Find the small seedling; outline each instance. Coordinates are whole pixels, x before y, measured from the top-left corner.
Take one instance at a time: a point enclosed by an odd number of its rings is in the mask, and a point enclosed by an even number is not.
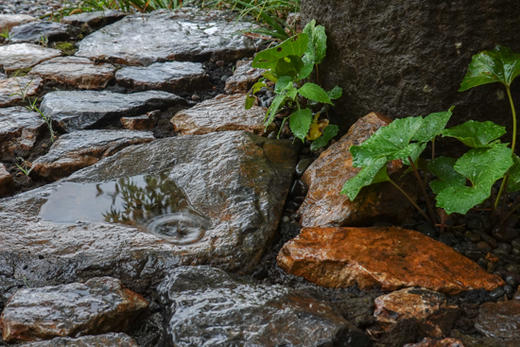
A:
[[[25,176],[29,176],[32,170],[31,163],[27,161],[23,158],[21,157],[17,157],[16,160],[15,164],[19,171],[23,173]]]

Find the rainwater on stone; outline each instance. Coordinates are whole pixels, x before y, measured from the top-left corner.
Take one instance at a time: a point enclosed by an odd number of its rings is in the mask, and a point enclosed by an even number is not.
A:
[[[91,222],[106,222],[123,224],[137,227],[141,230],[145,230],[173,243],[181,245],[194,243],[200,240],[211,225],[210,220],[194,209],[189,202],[185,194],[166,173],[155,175],[141,175],[121,178],[111,181],[90,183],[64,182],[50,196],[40,210],[40,217],[44,220],[60,223]]]

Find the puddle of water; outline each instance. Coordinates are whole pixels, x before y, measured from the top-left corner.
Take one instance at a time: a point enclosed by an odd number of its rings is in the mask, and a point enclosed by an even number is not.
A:
[[[66,182],[60,185],[40,209],[39,215],[43,220],[61,223],[74,223],[79,221],[94,222],[109,222],[135,226],[162,237],[175,244],[188,244],[196,242],[202,238],[205,232],[211,225],[210,220],[199,213],[191,206],[184,192],[165,174],[158,175],[142,175],[130,177],[99,183],[84,183]]]

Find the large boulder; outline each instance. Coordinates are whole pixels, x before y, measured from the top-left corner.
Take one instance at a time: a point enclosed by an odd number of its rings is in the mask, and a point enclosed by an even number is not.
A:
[[[456,92],[473,54],[500,44],[508,46],[515,51],[520,51],[520,42],[517,37],[520,7],[516,1],[483,0],[479,1],[463,0],[455,2],[406,0],[397,2],[351,1],[334,0],[325,2],[321,1],[302,0],[301,9],[305,22],[312,19],[325,26],[328,36],[328,47],[327,56],[320,68],[320,79],[327,89],[337,84],[344,89],[344,97],[338,101],[335,109],[336,115],[345,129],[359,117],[373,110],[395,117],[418,115],[444,110],[453,105],[457,105],[455,112],[457,121],[468,118],[498,120],[509,126],[511,116],[500,85],[494,84],[463,93]],[[516,98],[520,97],[520,85],[516,85]]]

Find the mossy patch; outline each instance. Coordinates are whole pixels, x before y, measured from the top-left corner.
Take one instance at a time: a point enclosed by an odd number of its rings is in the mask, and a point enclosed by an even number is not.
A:
[[[77,48],[73,42],[65,41],[59,41],[61,42],[56,42],[54,45],[55,48],[60,50],[65,55],[69,56],[74,54],[77,50]]]

